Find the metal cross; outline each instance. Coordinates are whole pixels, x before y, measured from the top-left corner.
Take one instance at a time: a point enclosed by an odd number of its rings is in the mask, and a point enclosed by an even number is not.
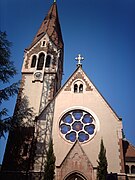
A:
[[[78,54],[78,55],[75,59],[78,61],[77,66],[80,66],[81,65],[81,61],[84,60],[84,57],[81,56],[81,54]]]

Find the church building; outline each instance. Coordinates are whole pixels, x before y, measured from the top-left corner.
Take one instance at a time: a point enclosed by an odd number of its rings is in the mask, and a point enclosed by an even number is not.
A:
[[[55,1],[50,8],[38,31],[29,47],[24,51],[24,60],[22,70],[22,79],[16,105],[15,112],[20,108],[22,99],[28,100],[26,104],[29,108],[33,108],[34,114],[32,119],[23,118],[23,125],[9,132],[9,134],[1,171],[0,179],[9,180],[7,179],[18,180],[33,179],[38,180],[44,179],[44,169],[46,157],[46,153],[51,138],[53,141],[53,148],[56,159],[55,166],[55,180],[96,180],[98,162],[97,162],[100,149],[101,140],[103,140],[104,146],[106,150],[106,155],[108,166],[108,175],[107,179],[114,179],[123,180],[130,179],[135,180],[135,148],[127,140],[123,139],[122,126],[122,120],[115,112],[84,71],[82,63],[83,57],[79,54],[76,58],[77,62],[77,66],[75,70],[62,87],[61,84],[63,72],[64,54],[64,45],[58,16],[57,5]]]

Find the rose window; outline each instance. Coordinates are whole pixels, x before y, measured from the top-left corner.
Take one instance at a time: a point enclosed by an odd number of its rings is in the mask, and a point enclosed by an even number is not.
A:
[[[74,110],[70,111],[64,115],[61,119],[60,124],[60,131],[63,138],[70,142],[76,142],[74,141],[79,140],[79,142],[86,142],[92,138],[95,135],[96,131],[96,123],[94,117],[89,113],[83,110],[81,110],[77,109],[79,110]]]

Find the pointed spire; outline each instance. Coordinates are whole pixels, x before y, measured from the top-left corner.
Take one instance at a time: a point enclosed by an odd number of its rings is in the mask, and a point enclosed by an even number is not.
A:
[[[47,33],[52,42],[59,48],[62,48],[63,46],[63,42],[61,30],[59,22],[58,13],[57,9],[56,0],[54,0],[54,2],[51,7],[47,15],[43,21],[36,35],[33,40],[32,44],[31,45],[28,49],[30,48],[37,42]]]

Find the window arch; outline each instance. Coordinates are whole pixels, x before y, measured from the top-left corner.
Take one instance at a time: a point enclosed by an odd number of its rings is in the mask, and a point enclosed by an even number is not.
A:
[[[42,46],[45,46],[46,44],[46,42],[44,40],[42,43]]]
[[[67,177],[66,178],[65,180],[77,180],[75,179],[80,180],[86,180],[86,179],[82,174],[75,172],[71,174]]]
[[[80,80],[76,80],[73,85],[73,89],[74,93],[83,93],[84,89],[84,83]]]
[[[77,93],[78,91],[78,85],[76,84],[74,84],[74,92]]]
[[[79,87],[79,93],[83,92],[83,84],[80,84]]]
[[[51,60],[51,56],[49,55],[47,55],[46,60],[45,67],[50,67]]]
[[[135,174],[135,165],[132,165],[131,168],[131,173],[134,174]]]
[[[32,57],[31,68],[34,68],[36,65],[37,56],[35,55]]]
[[[44,61],[44,57],[45,57],[44,53],[40,53],[38,60],[37,69],[38,70],[42,70],[43,69]]]

